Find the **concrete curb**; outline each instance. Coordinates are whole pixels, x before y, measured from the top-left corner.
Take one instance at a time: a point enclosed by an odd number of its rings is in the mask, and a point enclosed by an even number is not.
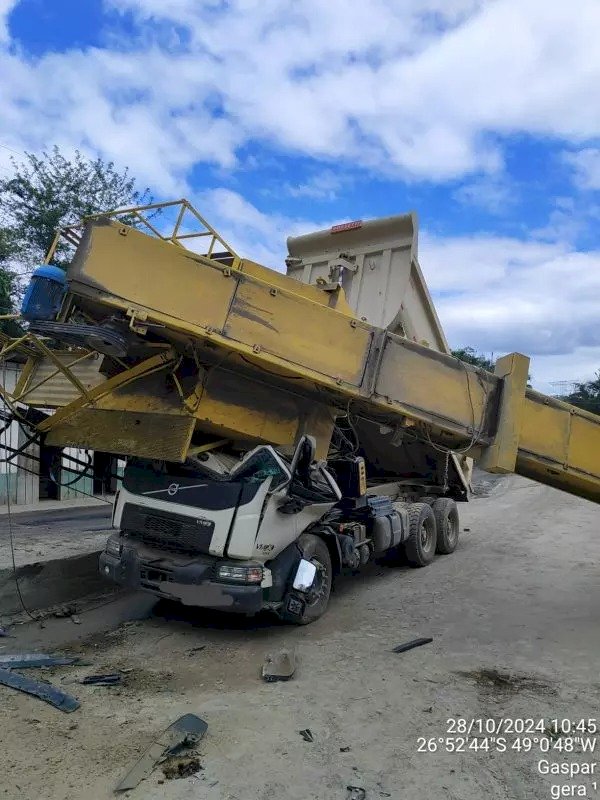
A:
[[[108,587],[108,582],[98,573],[98,559],[101,551],[95,551],[69,557],[37,562],[17,567],[17,578],[22,596],[28,609],[34,611],[47,608],[53,605],[74,601],[92,593],[105,591]],[[13,615],[23,610],[17,593],[12,569],[1,569],[0,574],[0,615]]]

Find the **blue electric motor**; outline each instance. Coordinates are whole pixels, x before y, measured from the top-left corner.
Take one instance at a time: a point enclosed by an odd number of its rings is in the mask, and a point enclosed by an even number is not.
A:
[[[67,281],[65,272],[56,266],[42,265],[34,271],[29,285],[24,296],[21,308],[22,317],[28,321],[49,321],[55,319],[60,309],[67,287]]]

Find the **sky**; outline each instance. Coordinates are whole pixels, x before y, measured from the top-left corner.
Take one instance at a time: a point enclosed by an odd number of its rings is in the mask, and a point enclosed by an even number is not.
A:
[[[76,149],[129,167],[141,187],[149,186],[156,200],[188,197],[240,254],[284,271],[285,237],[345,221],[415,211],[419,216],[419,259],[451,347],[471,346],[493,356],[516,350],[530,355],[534,387],[556,394],[555,382],[589,380],[600,367],[600,0],[367,0],[0,0],[0,175],[10,174],[10,158],[58,145],[67,155]]]

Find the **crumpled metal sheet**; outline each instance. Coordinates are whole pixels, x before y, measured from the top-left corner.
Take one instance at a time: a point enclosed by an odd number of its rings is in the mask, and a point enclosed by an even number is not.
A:
[[[0,655],[0,669],[33,668],[51,666],[66,666],[74,664],[81,660],[77,657],[68,657],[56,656],[45,654],[26,654],[19,653],[15,654],[4,654]]]
[[[51,684],[39,682],[7,669],[0,669],[0,683],[6,686],[37,697],[62,711],[69,713],[74,711],[79,708],[80,702],[72,696],[67,694]]]

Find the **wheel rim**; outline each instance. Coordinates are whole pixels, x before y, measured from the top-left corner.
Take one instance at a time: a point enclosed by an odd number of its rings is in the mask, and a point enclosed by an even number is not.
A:
[[[459,532],[458,527],[458,520],[450,516],[447,521],[447,528],[446,535],[447,541],[449,546],[454,547],[458,539]]]
[[[312,587],[310,592],[307,596],[306,604],[311,607],[319,603],[323,598],[327,596],[328,590],[328,574],[327,567],[314,557],[310,559],[311,563],[315,565],[317,571],[316,572]]]
[[[430,549],[432,545],[433,541],[433,532],[430,526],[427,526],[425,522],[421,525],[420,532],[420,540],[421,548],[426,551]]]

